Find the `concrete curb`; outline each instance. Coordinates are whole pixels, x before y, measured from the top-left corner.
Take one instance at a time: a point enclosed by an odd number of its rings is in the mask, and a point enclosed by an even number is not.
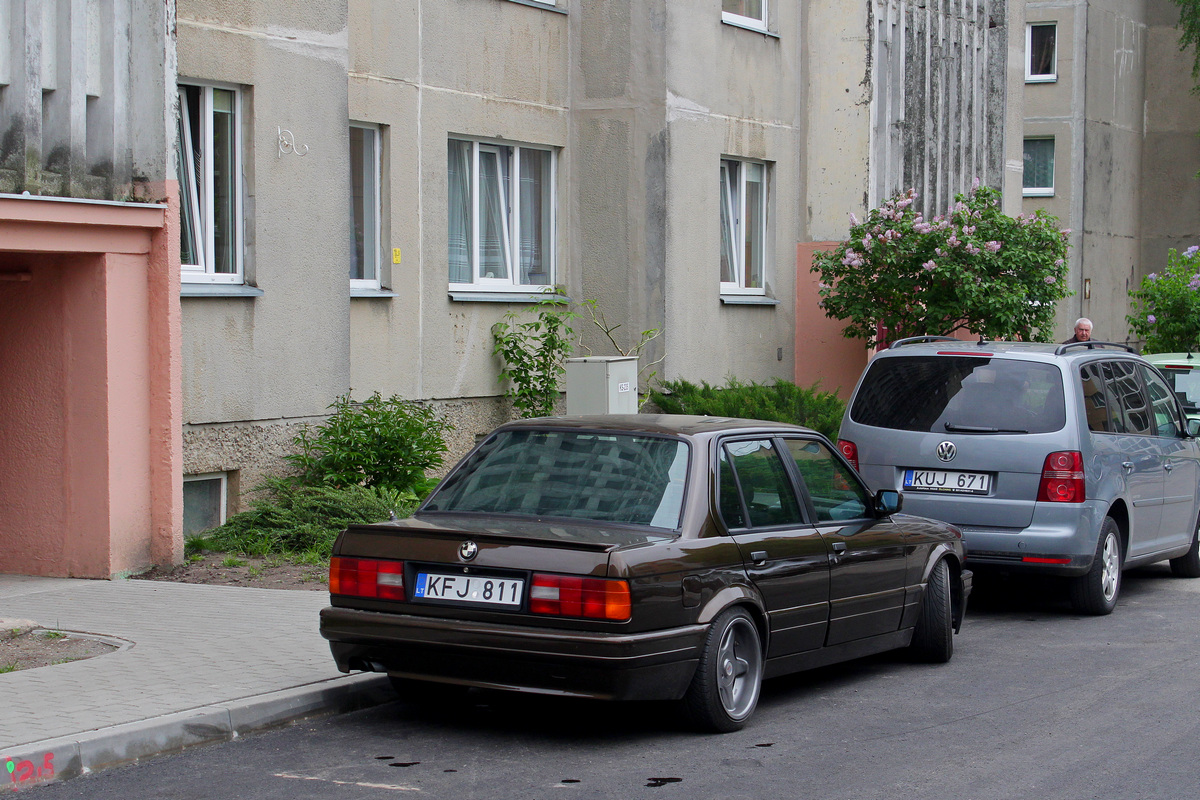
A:
[[[174,753],[198,745],[232,740],[241,735],[324,714],[343,713],[387,702],[396,698],[385,675],[359,674],[338,677],[312,684],[86,732],[76,735],[15,746],[0,754],[0,786],[6,777],[11,791],[67,780],[89,773],[159,755]]]

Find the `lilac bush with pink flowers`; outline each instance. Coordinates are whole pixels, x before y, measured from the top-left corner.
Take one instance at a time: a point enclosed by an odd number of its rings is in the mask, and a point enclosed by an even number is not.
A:
[[[1174,249],[1168,250],[1168,262],[1162,273],[1151,273],[1144,278],[1139,288],[1131,293],[1133,311],[1127,318],[1133,336],[1144,341],[1143,353],[1183,352],[1197,349],[1200,345],[1200,246],[1191,246],[1181,253]]]
[[[1057,301],[1069,295],[1065,282],[1069,231],[1059,229],[1057,219],[1041,211],[1013,218],[1001,213],[999,191],[977,185],[968,195],[959,195],[949,213],[926,219],[913,206],[918,194],[911,189],[890,199],[860,222],[852,213],[849,236],[834,251],[814,254],[812,270],[820,274],[821,306],[829,317],[847,322],[843,335],[863,339],[868,347],[874,346],[880,324],[891,341],[910,335],[947,334],[963,330],[993,338],[1037,340],[1051,331]]]

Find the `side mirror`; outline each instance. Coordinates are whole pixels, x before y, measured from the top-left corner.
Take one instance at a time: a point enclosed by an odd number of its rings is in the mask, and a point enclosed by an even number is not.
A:
[[[894,490],[880,490],[875,493],[874,502],[875,511],[878,516],[884,516],[899,513],[903,505],[903,498],[902,494]]]
[[[1200,435],[1200,419],[1192,418],[1187,418],[1187,432],[1189,436],[1194,438]]]

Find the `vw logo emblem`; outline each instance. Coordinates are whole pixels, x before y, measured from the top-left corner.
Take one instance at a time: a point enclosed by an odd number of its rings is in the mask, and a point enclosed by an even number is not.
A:
[[[478,554],[478,545],[474,542],[469,540],[463,542],[459,548],[459,554],[462,559],[468,561],[473,559]]]
[[[950,462],[956,457],[956,448],[955,444],[949,441],[944,441],[937,446],[936,452],[939,459],[944,462]]]

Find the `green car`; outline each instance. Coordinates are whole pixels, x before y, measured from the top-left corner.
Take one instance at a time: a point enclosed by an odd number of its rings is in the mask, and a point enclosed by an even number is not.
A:
[[[1145,355],[1144,358],[1159,369],[1165,377],[1178,398],[1188,419],[1200,420],[1200,355],[1190,353],[1164,353]]]

